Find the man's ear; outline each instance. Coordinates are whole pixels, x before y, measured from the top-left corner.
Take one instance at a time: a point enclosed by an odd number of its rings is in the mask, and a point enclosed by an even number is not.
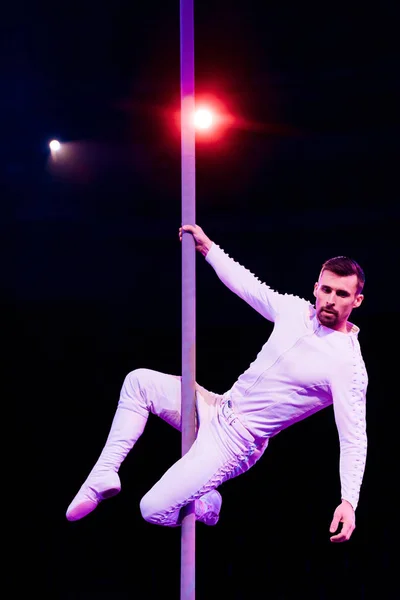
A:
[[[313,293],[316,298],[317,296],[318,282],[316,282],[314,286],[314,288]]]
[[[354,302],[354,308],[356,308],[360,306],[364,298],[364,295],[362,294],[358,294]]]

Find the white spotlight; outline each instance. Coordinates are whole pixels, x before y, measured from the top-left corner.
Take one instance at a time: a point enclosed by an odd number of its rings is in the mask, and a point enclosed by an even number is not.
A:
[[[209,110],[205,109],[200,109],[195,112],[195,127],[199,129],[208,129],[212,126],[213,122],[213,116],[211,112]]]
[[[51,150],[56,152],[59,151],[61,146],[59,141],[55,140],[52,140],[49,145],[49,146]]]

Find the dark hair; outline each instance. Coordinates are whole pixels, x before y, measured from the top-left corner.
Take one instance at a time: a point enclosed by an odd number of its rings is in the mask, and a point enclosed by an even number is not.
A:
[[[339,256],[330,259],[324,262],[322,266],[321,273],[325,270],[330,271],[337,275],[341,276],[345,276],[356,275],[358,280],[357,293],[359,294],[363,289],[365,282],[365,275],[363,270],[360,266],[356,261],[345,256]]]

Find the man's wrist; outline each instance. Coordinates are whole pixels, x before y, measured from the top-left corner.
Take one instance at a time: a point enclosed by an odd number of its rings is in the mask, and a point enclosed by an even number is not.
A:
[[[201,249],[201,254],[205,257],[206,257],[213,244],[214,243],[210,240],[206,241]]]

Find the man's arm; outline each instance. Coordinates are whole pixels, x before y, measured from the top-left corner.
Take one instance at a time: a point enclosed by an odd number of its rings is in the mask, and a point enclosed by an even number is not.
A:
[[[362,361],[357,356],[346,372],[342,369],[338,370],[335,380],[332,384],[333,404],[335,419],[339,437],[340,447],[340,465],[341,495],[342,501],[335,511],[330,528],[331,533],[335,533],[338,527],[342,522],[342,529],[330,538],[332,542],[341,542],[349,539],[355,527],[355,511],[358,504],[360,490],[365,468],[367,449],[366,418],[366,401],[367,375]]]
[[[249,271],[231,258],[218,246],[208,238],[202,229],[196,225],[183,225],[179,231],[180,240],[185,232],[191,233],[194,237],[196,250],[200,252],[214,269],[218,277],[228,288],[245,301],[267,319],[274,322],[284,303],[290,301],[296,301],[305,302],[304,300],[291,296],[281,294],[273,290],[263,283]]]

